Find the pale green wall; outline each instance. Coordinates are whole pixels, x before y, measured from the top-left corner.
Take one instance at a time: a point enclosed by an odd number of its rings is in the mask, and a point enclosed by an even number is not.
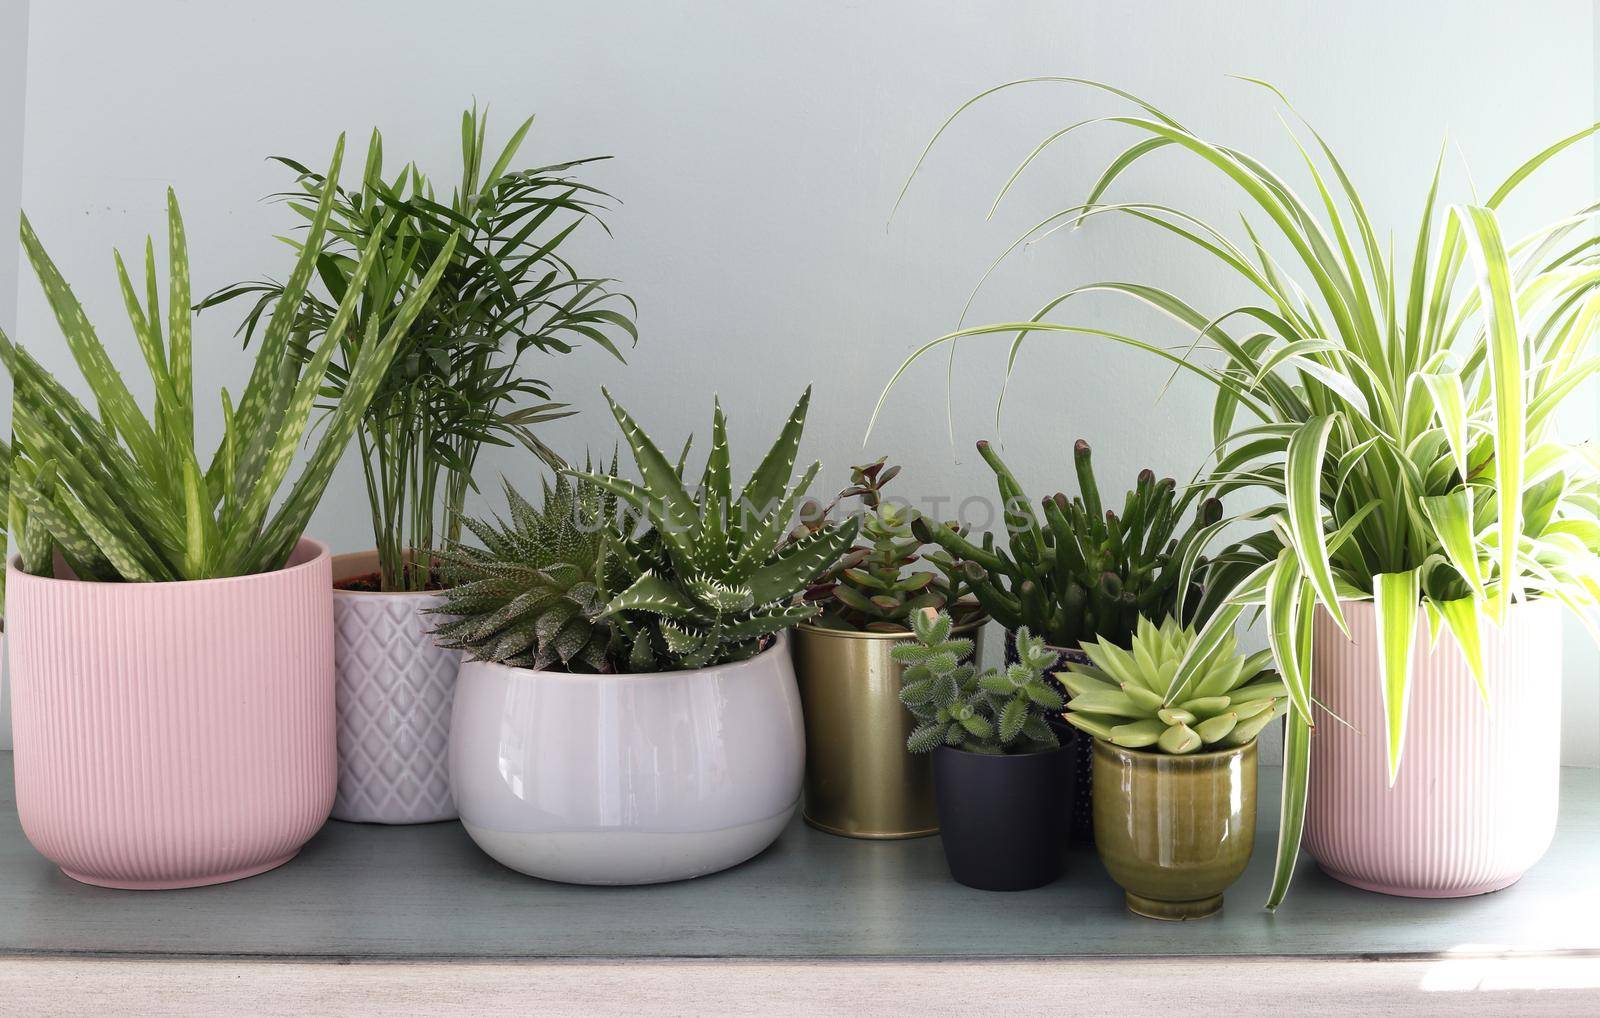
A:
[[[640,302],[643,340],[628,370],[590,352],[542,366],[586,412],[549,433],[570,455],[613,442],[597,396],[603,379],[667,445],[707,425],[711,392],[720,392],[734,423],[734,457],[748,467],[804,382],[817,384],[806,453],[828,459],[822,489],[836,489],[853,459],[886,451],[906,463],[902,492],[988,492],[992,483],[970,443],[991,436],[1000,360],[994,348],[962,355],[955,398],[957,447],[944,439],[942,369],[930,364],[906,380],[869,452],[859,450],[865,418],[880,385],[913,345],[948,329],[987,262],[1035,215],[1077,201],[1117,140],[1106,132],[1057,152],[989,224],[982,213],[1008,171],[1049,128],[1114,107],[1085,93],[1043,88],[999,100],[953,131],[887,233],[883,220],[923,141],[949,109],[984,86],[1022,74],[1067,73],[1106,79],[1149,95],[1187,122],[1291,169],[1295,158],[1263,93],[1223,76],[1234,71],[1278,82],[1341,152],[1380,221],[1408,236],[1445,129],[1482,183],[1595,115],[1591,0],[1406,4],[1392,0],[1199,2],[824,0],[813,2],[551,4],[458,2],[216,4],[53,0],[32,10],[24,194],[31,216],[110,341],[137,364],[110,269],[110,249],[160,231],[163,190],[171,182],[185,202],[197,290],[284,269],[282,210],[256,200],[286,182],[262,157],[279,152],[320,161],[337,132],[383,124],[391,153],[413,153],[442,173],[454,165],[454,114],[476,94],[508,121],[528,110],[541,114],[529,147],[534,156],[616,155],[592,177],[624,199],[613,241],[586,244],[585,266],[621,277]],[[1185,477],[1205,456],[1206,389],[1182,381],[1156,403],[1166,372],[1148,357],[1103,346],[1040,342],[1025,356],[1001,439],[1031,489],[1066,488],[1069,441],[1089,437],[1107,478],[1128,479],[1141,465]],[[1016,317],[1061,288],[1099,278],[1157,278],[1205,306],[1224,307],[1232,286],[1189,255],[1128,225],[1107,223],[1035,248],[1002,274],[976,308],[978,318]],[[1176,157],[1131,176],[1121,194],[1166,198],[1230,222],[1235,196]],[[1509,211],[1517,227],[1581,206],[1594,191],[1594,161],[1587,150],[1561,163]],[[1570,760],[1598,763],[1595,654],[1572,640],[1566,732]],[[344,550],[370,544],[357,471],[345,471],[316,519],[314,530]],[[226,312],[200,319],[199,388],[238,384],[244,369]],[[31,284],[22,287],[21,334],[48,364],[67,363]],[[1100,302],[1082,308],[1099,324],[1166,335],[1152,319]],[[17,106],[17,89],[4,89],[0,126]],[[504,458],[508,470],[525,477],[527,461]]]

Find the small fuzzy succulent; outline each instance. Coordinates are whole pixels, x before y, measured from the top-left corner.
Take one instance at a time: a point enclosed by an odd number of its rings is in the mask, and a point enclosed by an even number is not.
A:
[[[924,554],[925,543],[911,533],[915,509],[883,499],[883,489],[901,470],[882,459],[852,468],[851,482],[825,510],[814,499],[801,508],[801,520],[790,540],[803,539],[829,523],[835,509],[850,499],[858,500],[862,511],[860,541],[808,588],[803,598],[821,609],[815,623],[828,628],[862,632],[907,632],[913,615],[927,608],[942,609],[960,599],[960,586],[945,573],[910,568],[921,559],[947,569],[952,561],[935,546],[932,556]]]
[[[593,673],[607,670],[611,628],[599,617],[604,606],[604,574],[610,548],[615,542],[616,498],[593,481],[558,476],[553,487],[545,482],[542,507],[535,508],[507,482],[504,489],[511,520],[464,518],[464,526],[484,545],[480,548],[458,543],[436,553],[448,586],[442,605],[430,611],[446,618],[434,632],[440,647],[463,650],[473,659],[525,668]]]
[[[1171,617],[1160,625],[1141,618],[1129,650],[1103,640],[1081,644],[1091,664],[1068,663],[1069,671],[1058,676],[1073,696],[1066,706],[1066,721],[1091,735],[1125,748],[1149,748],[1175,755],[1246,745],[1288,708],[1287,689],[1270,667],[1270,650],[1244,657],[1231,632],[1216,646],[1192,680],[1177,688],[1172,687],[1180,665],[1195,639],[1195,631],[1182,627]]]
[[[1010,550],[999,547],[992,534],[976,544],[953,526],[922,519],[913,524],[917,538],[941,545],[956,560],[982,608],[1009,630],[1026,626],[1056,647],[1073,647],[1096,638],[1127,647],[1139,618],[1180,614],[1186,623],[1204,622],[1221,591],[1206,590],[1207,561],[1202,554],[1211,526],[1221,520],[1222,504],[1212,497],[1199,503],[1186,530],[1178,529],[1196,497],[1195,488],[1179,496],[1173,478],[1157,480],[1152,470],[1142,470],[1120,513],[1102,506],[1088,443],[1080,439],[1074,445],[1074,459],[1081,495],[1071,499],[1059,492],[1035,506],[989,442],[978,442],[978,451],[995,474]]]
[[[914,753],[929,752],[941,745],[991,755],[1028,753],[1058,748],[1061,743],[1043,714],[1062,710],[1063,698],[1045,677],[1060,656],[1024,629],[1017,634],[1018,663],[978,674],[972,660],[973,642],[952,636],[953,623],[949,614],[927,609],[912,616],[914,640],[897,645],[890,653],[903,667],[900,700],[920,722],[908,738],[907,749]]]
[[[820,466],[814,462],[794,487],[790,485],[810,396],[809,388],[798,402],[774,444],[742,490],[732,488],[726,422],[719,404],[714,410],[711,446],[698,489],[693,493],[683,479],[683,458],[674,466],[620,405],[605,394],[641,476],[638,483],[596,473],[577,474],[619,496],[651,526],[647,532],[624,542],[608,566],[607,589],[615,592],[599,615],[618,631],[627,670],[640,672],[699,668],[749,658],[762,650],[773,635],[816,614],[816,606],[795,602],[797,596],[852,545],[860,521],[826,525],[799,540],[781,545],[795,508]]]

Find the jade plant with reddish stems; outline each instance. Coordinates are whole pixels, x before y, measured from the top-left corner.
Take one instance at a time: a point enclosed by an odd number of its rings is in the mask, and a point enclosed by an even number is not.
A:
[[[935,545],[930,547],[913,533],[912,526],[918,514],[912,506],[884,498],[883,490],[902,470],[882,457],[873,462],[852,467],[851,482],[825,509],[811,499],[802,508],[800,520],[789,540],[800,540],[826,527],[839,508],[854,501],[861,512],[860,541],[805,591],[804,600],[820,607],[814,624],[828,628],[860,632],[909,632],[913,615],[925,609],[942,610],[960,600],[963,585],[954,560]],[[937,567],[938,571],[912,568],[921,560]]]

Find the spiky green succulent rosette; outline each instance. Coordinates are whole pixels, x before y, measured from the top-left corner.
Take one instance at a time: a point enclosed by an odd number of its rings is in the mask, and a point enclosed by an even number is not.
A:
[[[1179,668],[1195,639],[1195,630],[1181,627],[1172,617],[1159,625],[1141,617],[1130,648],[1124,650],[1105,640],[1082,643],[1091,664],[1069,663],[1067,672],[1058,675],[1074,698],[1067,703],[1065,719],[1079,729],[1120,747],[1153,750],[1174,755],[1246,745],[1288,708],[1287,689],[1270,667],[1271,651],[1242,656],[1231,632],[1218,643],[1191,680],[1174,687]]]
[[[853,545],[860,520],[829,523],[796,541],[781,544],[795,508],[821,466],[814,462],[790,485],[811,393],[807,388],[749,481],[737,490],[732,484],[726,419],[719,404],[714,405],[711,445],[698,487],[685,482],[685,453],[675,465],[607,392],[606,398],[641,476],[637,483],[606,475],[574,472],[618,496],[651,526],[641,537],[623,541],[607,564],[606,589],[612,592],[600,615],[618,635],[617,659],[633,672],[693,669],[747,659],[767,648],[778,633],[817,614],[815,605],[795,603],[796,597]]]
[[[443,604],[430,612],[448,618],[434,632],[440,647],[462,650],[476,660],[518,667],[591,673],[606,670],[611,629],[599,616],[604,604],[603,581],[609,547],[614,538],[615,497],[592,481],[559,476],[553,488],[546,482],[541,507],[535,508],[508,483],[504,486],[511,520],[464,518],[464,525],[483,545],[482,549],[460,544],[436,552],[445,578],[452,585],[443,592]]]

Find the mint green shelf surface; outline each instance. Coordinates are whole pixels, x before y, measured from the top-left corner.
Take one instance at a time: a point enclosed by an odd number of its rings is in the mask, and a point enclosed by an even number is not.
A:
[[[182,891],[130,892],[83,886],[63,876],[27,844],[16,818],[10,753],[0,754],[0,953],[313,958],[499,959],[744,957],[765,959],[941,957],[1389,956],[1600,950],[1600,770],[1565,769],[1561,827],[1547,857],[1517,885],[1495,894],[1459,900],[1401,900],[1337,884],[1303,859],[1289,900],[1276,916],[1263,911],[1274,842],[1277,771],[1263,769],[1263,823],[1250,869],[1230,891],[1220,917],[1190,924],[1167,924],[1131,917],[1091,851],[1075,855],[1064,878],[1041,890],[1008,894],[974,891],[950,881],[937,838],[900,842],[860,842],[815,832],[797,820],[770,850],[738,868],[694,881],[640,888],[585,888],[542,882],[504,869],[477,850],[456,822],[399,828],[330,822],[295,860],[273,872],[231,884]]]

